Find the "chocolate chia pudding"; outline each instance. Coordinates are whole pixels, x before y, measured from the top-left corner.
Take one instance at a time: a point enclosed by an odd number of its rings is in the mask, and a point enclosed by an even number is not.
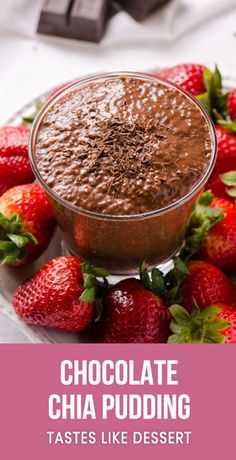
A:
[[[186,195],[202,177],[208,167],[211,156],[212,142],[208,123],[198,106],[193,104],[186,95],[175,88],[167,86],[162,83],[127,77],[119,77],[92,84],[73,92],[53,106],[46,114],[38,130],[36,142],[36,159],[38,168],[43,179],[50,188],[63,199],[81,208],[100,213],[114,215],[127,215],[143,213],[165,207]]]
[[[173,85],[143,74],[115,74],[91,78],[72,85],[44,107],[36,121],[31,138],[31,158],[36,174],[52,200],[57,219],[73,252],[91,261],[118,273],[135,271],[141,260],[145,259],[152,265],[162,262],[174,254],[181,244],[189,216],[196,198],[209,174],[214,162],[214,132],[210,121],[201,107],[188,95]]]

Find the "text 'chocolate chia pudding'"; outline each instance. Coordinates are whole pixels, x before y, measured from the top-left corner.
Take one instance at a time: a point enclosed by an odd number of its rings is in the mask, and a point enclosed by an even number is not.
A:
[[[180,247],[194,202],[213,168],[215,153],[215,135],[211,122],[205,112],[192,97],[173,85],[144,74],[123,74],[104,75],[75,82],[44,106],[36,120],[31,137],[31,159],[36,174],[51,199],[58,222],[64,232],[66,241],[73,252],[97,265],[104,266],[116,273],[131,273],[136,271],[140,262],[145,259],[152,266],[168,260]]]

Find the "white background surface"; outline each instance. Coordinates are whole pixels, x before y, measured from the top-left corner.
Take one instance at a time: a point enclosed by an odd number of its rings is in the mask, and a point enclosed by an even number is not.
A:
[[[35,31],[39,12],[42,0],[0,0],[0,102],[1,106],[0,115],[0,124],[10,117],[13,113],[29,100],[58,83],[72,79],[84,74],[94,72],[117,70],[141,70],[170,65],[183,61],[198,62],[211,66],[217,62],[225,75],[236,75],[236,0],[174,0],[141,24],[136,23],[124,12],[117,14],[110,22],[107,33],[103,41],[98,45],[37,35]]]

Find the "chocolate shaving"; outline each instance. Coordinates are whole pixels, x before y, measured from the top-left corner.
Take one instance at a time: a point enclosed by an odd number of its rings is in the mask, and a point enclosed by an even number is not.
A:
[[[155,161],[154,148],[160,141],[165,140],[165,136],[161,134],[157,133],[157,127],[151,120],[146,122],[145,126],[140,126],[134,123],[132,124],[125,123],[121,120],[117,119],[113,119],[112,121],[108,120],[97,123],[98,133],[92,132],[89,136],[89,143],[92,149],[88,155],[88,162],[86,166],[86,171],[96,173],[106,161],[106,168],[108,165],[111,176],[108,193],[109,193],[112,187],[116,187],[120,182],[133,177],[144,179],[146,169],[153,170],[156,168]]]

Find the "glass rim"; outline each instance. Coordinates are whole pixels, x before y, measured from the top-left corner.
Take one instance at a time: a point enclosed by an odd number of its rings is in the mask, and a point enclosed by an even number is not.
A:
[[[57,92],[49,99],[45,102],[34,120],[31,130],[29,140],[29,158],[31,166],[36,177],[43,189],[56,201],[66,208],[74,212],[95,218],[110,220],[137,220],[160,215],[177,208],[187,202],[203,188],[209,177],[214,167],[217,153],[217,139],[213,121],[208,113],[201,103],[192,95],[187,91],[175,84],[152,74],[140,72],[118,71],[91,75],[81,78],[75,80],[64,87]],[[182,93],[199,108],[206,120],[208,125],[212,141],[212,145],[211,158],[204,174],[192,189],[184,196],[164,207],[141,213],[128,215],[122,214],[117,215],[101,213],[85,209],[74,204],[61,197],[48,186],[42,177],[37,166],[35,159],[34,150],[37,132],[45,113],[65,95],[71,93],[77,89],[91,83],[94,83],[108,79],[114,79],[122,76],[160,83],[176,89]]]

